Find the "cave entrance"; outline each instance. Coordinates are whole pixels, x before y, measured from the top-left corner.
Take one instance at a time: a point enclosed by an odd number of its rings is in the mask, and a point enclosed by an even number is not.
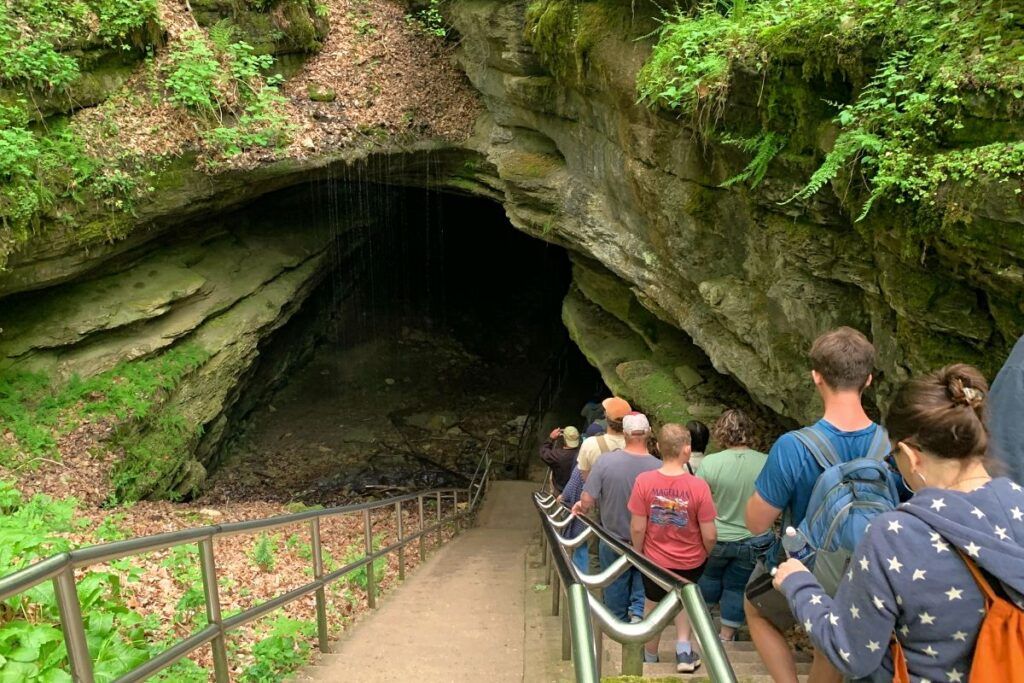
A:
[[[570,341],[561,319],[561,304],[571,282],[571,267],[566,251],[516,230],[495,201],[420,188],[327,180],[265,196],[239,213],[238,221],[284,231],[325,246],[320,279],[286,325],[267,338],[252,372],[243,380],[226,441],[206,495],[214,501],[239,498],[299,500],[332,505],[366,495],[387,495],[427,487],[463,482],[488,444],[509,477],[524,471],[539,432],[550,428],[552,419],[578,422],[580,406],[604,388],[599,375]],[[524,424],[557,360],[566,368],[554,399],[520,446]]]

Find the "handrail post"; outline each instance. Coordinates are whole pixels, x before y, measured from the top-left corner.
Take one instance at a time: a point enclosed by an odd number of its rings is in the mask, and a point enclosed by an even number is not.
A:
[[[572,607],[568,591],[570,587],[565,585],[566,593],[563,598],[565,603],[561,610],[562,661],[567,661],[571,659],[572,655],[571,645],[572,641],[570,618],[570,612]]]
[[[441,493],[439,490],[436,494],[436,507],[437,505],[436,514],[437,522],[438,546],[442,545],[444,541],[442,519],[442,502]]]
[[[399,576],[399,581],[404,581],[406,568],[405,561],[404,527],[402,502],[395,503],[395,509],[397,517],[397,531],[399,547],[398,550]]]
[[[213,537],[208,537],[198,542],[207,617],[208,623],[218,627],[218,634],[211,642],[211,647],[214,664],[215,679],[217,683],[228,683],[230,679],[227,657],[225,636],[222,624],[218,582],[214,554]]]
[[[621,675],[626,676],[643,676],[643,643],[639,642],[624,642],[621,644],[622,650],[622,656]]]
[[[713,681],[725,683],[734,683],[736,679],[722,644],[719,639],[711,616],[698,585],[690,583],[678,590],[682,603],[701,648],[706,669],[710,677]]]
[[[587,592],[584,586],[580,584],[575,584],[568,587],[567,596],[568,605],[571,612],[570,618],[572,645],[572,650],[574,654],[574,665],[577,681],[590,682],[600,681],[601,648],[597,645],[600,632],[593,630]]]
[[[459,515],[458,504],[458,489],[455,489],[453,493],[453,502],[454,508],[453,512],[454,526],[454,531],[456,534],[461,530],[462,526],[462,521]]]
[[[318,644],[320,652],[325,653],[329,652],[327,615],[326,610],[326,586],[320,586],[315,593],[315,605],[317,622]],[[311,541],[313,560],[313,577],[318,580],[322,578],[324,573],[320,528],[320,517],[315,517],[310,520]]]
[[[367,604],[370,609],[376,609],[376,583],[374,573],[374,561],[370,560],[365,566],[367,581]],[[372,541],[372,528],[371,524],[370,509],[364,510],[364,529],[366,556],[368,557],[373,554]]]
[[[551,616],[559,616],[561,583],[560,578],[557,572],[552,572],[552,579],[550,582],[550,586],[552,594]]]
[[[597,680],[601,679],[604,655],[604,633],[596,615],[591,610],[590,615],[592,620],[593,644],[595,655],[595,663]]]
[[[425,522],[424,499],[424,495],[418,495],[418,502],[419,526],[419,550],[420,562],[424,561],[426,556],[425,545]]]
[[[59,610],[62,630],[64,635],[72,678],[75,683],[93,683],[92,661],[88,649],[74,574],[74,567],[68,566],[53,578],[54,591]]]

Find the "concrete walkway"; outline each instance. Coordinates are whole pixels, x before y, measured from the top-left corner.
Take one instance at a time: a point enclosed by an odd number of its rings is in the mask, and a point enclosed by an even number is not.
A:
[[[384,599],[379,609],[356,626],[350,635],[332,646],[332,652],[304,671],[304,680],[365,683],[412,680],[428,682],[523,682],[525,663],[526,559],[530,538],[540,526],[531,495],[538,485],[530,482],[497,481],[490,488],[476,526],[458,536],[414,572],[405,583]]]

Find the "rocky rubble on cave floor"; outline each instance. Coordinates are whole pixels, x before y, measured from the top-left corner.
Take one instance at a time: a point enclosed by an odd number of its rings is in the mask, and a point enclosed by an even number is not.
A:
[[[339,339],[325,343],[307,365],[291,378],[289,384],[250,417],[244,433],[213,478],[204,500],[212,504],[242,499],[297,500],[307,503],[338,504],[363,496],[388,496],[427,487],[464,484],[489,441],[493,452],[511,455],[528,401],[543,380],[542,370],[516,361],[516,344],[510,342],[506,362],[495,362],[473,354],[445,332],[425,326],[397,326],[395,334],[379,333],[374,339],[347,346]]]

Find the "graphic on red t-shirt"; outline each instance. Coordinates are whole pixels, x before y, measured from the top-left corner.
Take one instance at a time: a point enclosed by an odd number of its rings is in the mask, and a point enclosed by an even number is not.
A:
[[[688,513],[689,501],[684,499],[654,492],[654,497],[650,507],[649,524],[664,526],[669,525],[682,528],[688,526]]]

